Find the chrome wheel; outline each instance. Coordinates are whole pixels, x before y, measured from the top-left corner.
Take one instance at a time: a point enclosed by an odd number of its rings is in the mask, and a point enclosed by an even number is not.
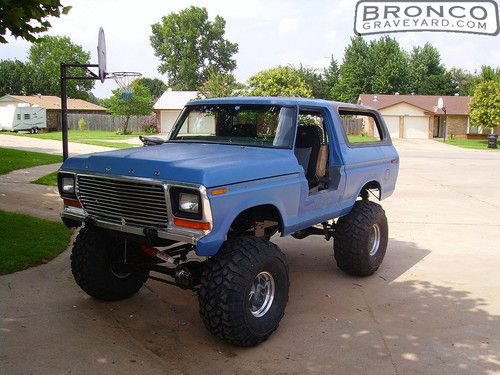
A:
[[[370,247],[369,255],[372,256],[376,254],[380,246],[381,236],[380,229],[378,224],[373,224],[373,225],[370,232],[370,237],[369,241]]]
[[[275,294],[275,284],[273,276],[269,273],[265,271],[258,273],[253,282],[251,290],[249,296],[249,307],[251,312],[253,316],[257,317],[261,317],[265,315],[269,310],[273,302]]]

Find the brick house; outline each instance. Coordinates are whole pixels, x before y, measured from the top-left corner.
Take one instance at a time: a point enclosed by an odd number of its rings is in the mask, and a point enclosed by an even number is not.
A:
[[[446,132],[448,138],[483,138],[491,131],[488,129],[480,129],[470,126],[470,121],[468,108],[471,97],[467,96],[443,96],[420,95],[393,95],[361,94],[357,103],[378,109],[383,116],[392,138],[427,139],[444,137],[445,116],[443,111],[436,108],[438,100],[442,96],[446,111]]]
[[[17,107],[38,107],[46,110],[46,125],[48,131],[55,131],[61,129],[61,100],[58,96],[40,95],[37,94],[32,96],[10,95],[6,95],[0,98],[0,108],[12,106]],[[107,109],[98,105],[86,101],[81,99],[72,99],[68,98],[68,113],[83,114],[106,114]]]

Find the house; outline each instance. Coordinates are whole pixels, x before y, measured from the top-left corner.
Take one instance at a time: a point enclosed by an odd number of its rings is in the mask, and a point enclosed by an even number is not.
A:
[[[33,96],[7,95],[0,97],[0,127],[12,130],[25,130],[21,128],[27,125],[39,128],[46,128],[49,130],[61,130],[61,100],[58,96],[42,95],[38,94]],[[85,114],[106,114],[106,108],[100,106],[80,99],[68,99],[67,103],[68,107],[68,113]],[[10,129],[4,124],[8,123],[10,117],[12,125]],[[19,124],[19,121],[24,122],[24,124]],[[16,124],[21,127],[15,128]]]
[[[170,133],[173,125],[187,102],[200,96],[200,93],[196,91],[173,91],[169,89],[161,95],[154,105],[157,121],[157,128],[159,133]]]
[[[420,95],[393,95],[361,94],[357,103],[378,109],[384,118],[384,119],[392,138],[427,139],[443,137],[444,133],[445,114],[443,110],[437,108],[438,98],[443,98],[444,107],[446,111],[446,128],[447,138],[470,138],[483,137],[490,131],[471,127],[468,108],[470,100],[470,96],[442,96]]]

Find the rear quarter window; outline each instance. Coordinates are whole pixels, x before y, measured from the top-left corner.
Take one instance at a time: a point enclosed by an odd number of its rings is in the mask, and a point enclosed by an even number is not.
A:
[[[339,110],[339,114],[341,119],[342,127],[347,139],[348,143],[352,145],[361,144],[376,144],[385,141],[381,125],[377,117],[373,113],[353,110]]]

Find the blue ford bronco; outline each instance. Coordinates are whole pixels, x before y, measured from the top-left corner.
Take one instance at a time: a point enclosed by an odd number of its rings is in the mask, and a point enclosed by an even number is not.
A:
[[[388,242],[388,225],[384,210],[368,198],[384,199],[394,192],[399,166],[399,158],[380,113],[368,107],[322,100],[295,98],[247,97],[194,100],[187,104],[175,123],[167,140],[143,137],[144,147],[71,157],[65,161],[58,174],[59,191],[64,203],[62,218],[68,227],[82,226],[72,249],[71,266],[76,283],[88,294],[101,300],[117,300],[129,297],[138,291],[148,278],[198,291],[200,315],[207,329],[216,336],[234,345],[253,346],[269,337],[282,319],[288,299],[289,285],[288,268],[285,255],[271,240],[275,234],[303,239],[311,235],[319,235],[333,242],[334,257],[339,268],[351,275],[364,276],[373,274],[382,263]]]

